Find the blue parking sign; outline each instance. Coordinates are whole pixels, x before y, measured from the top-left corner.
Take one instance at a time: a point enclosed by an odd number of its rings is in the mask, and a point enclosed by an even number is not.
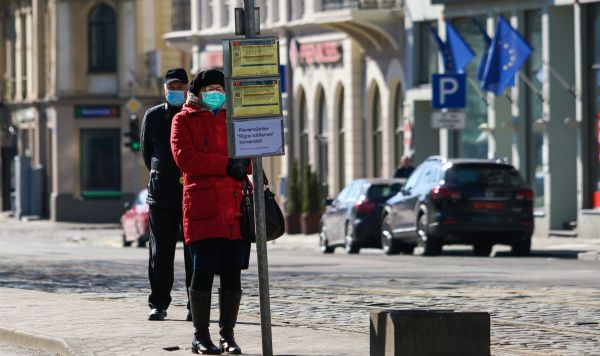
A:
[[[433,74],[432,79],[432,107],[435,109],[457,109],[466,107],[466,78],[465,74]]]

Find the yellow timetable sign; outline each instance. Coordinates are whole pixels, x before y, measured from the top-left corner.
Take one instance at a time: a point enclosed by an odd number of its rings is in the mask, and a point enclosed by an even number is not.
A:
[[[233,117],[261,117],[281,115],[280,92],[280,79],[266,79],[264,80],[233,80],[231,85],[232,93]]]
[[[279,56],[278,39],[268,39],[234,40],[229,40],[231,57],[231,77],[256,76],[274,76],[279,75]]]

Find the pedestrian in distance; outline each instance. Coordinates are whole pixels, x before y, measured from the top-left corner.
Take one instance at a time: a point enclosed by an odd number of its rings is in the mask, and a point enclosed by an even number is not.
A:
[[[220,70],[208,69],[197,74],[190,83],[187,102],[174,119],[171,135],[171,147],[176,161],[183,174],[183,224],[186,244],[190,246],[194,262],[192,281],[189,293],[195,331],[192,343],[192,352],[206,354],[240,354],[241,350],[234,338],[234,328],[236,324],[242,294],[241,281],[241,270],[249,268],[250,242],[242,238],[240,230],[240,209],[242,197],[242,182],[251,171],[249,159],[228,159],[224,82],[224,76]],[[211,340],[209,328],[212,286],[215,274],[220,276],[219,300],[219,317],[220,339],[218,348]]]
[[[410,157],[408,156],[403,156],[401,159],[401,164],[396,170],[394,176],[394,178],[407,178],[411,175],[415,168],[412,166],[412,162]]]
[[[147,110],[143,119],[140,138],[142,155],[145,165],[149,171],[148,196],[150,232],[149,247],[149,259],[148,272],[151,291],[148,300],[150,309],[149,320],[164,320],[167,315],[167,309],[172,301],[171,292],[174,281],[174,261],[177,241],[183,241],[182,222],[182,192],[181,173],[174,160],[170,146],[171,125],[173,118],[181,109],[186,99],[188,84],[188,76],[185,70],[181,68],[174,68],[167,71],[164,84],[166,103],[161,104]],[[184,246],[184,256],[186,276],[186,289],[190,287],[192,270],[191,254],[188,248]],[[186,320],[192,320],[188,295],[188,311]]]

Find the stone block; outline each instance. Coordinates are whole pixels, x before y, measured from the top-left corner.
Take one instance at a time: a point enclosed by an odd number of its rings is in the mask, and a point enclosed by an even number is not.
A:
[[[370,321],[370,356],[391,356],[395,355],[410,356],[461,356],[465,355],[476,356],[490,356],[490,314],[481,312],[454,312],[450,310],[380,310],[371,312]]]

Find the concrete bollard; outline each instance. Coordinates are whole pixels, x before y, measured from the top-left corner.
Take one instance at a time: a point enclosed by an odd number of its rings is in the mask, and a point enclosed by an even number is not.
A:
[[[409,356],[490,356],[490,314],[482,312],[454,312],[450,310],[377,310],[370,313],[370,356],[392,356],[396,355]]]

